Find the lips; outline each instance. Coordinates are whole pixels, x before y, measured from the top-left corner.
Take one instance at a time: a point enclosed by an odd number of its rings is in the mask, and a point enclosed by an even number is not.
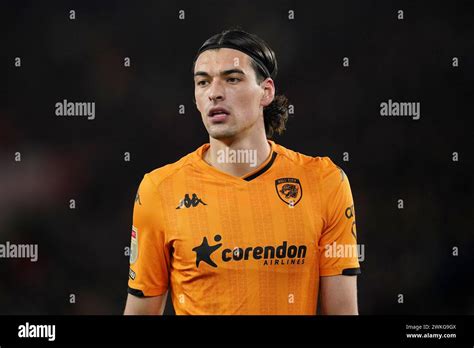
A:
[[[209,110],[208,115],[211,119],[212,122],[221,122],[225,120],[230,114],[230,113],[226,108],[220,107],[214,107]]]
[[[209,110],[208,115],[209,117],[213,117],[224,114],[227,115],[231,114],[230,113],[226,108],[220,107],[214,107]]]

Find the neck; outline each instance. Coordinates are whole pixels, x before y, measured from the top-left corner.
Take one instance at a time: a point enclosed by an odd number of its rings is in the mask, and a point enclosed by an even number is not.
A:
[[[271,151],[271,147],[266,138],[265,132],[259,136],[247,137],[238,137],[223,139],[217,139],[210,137],[210,146],[204,155],[204,160],[210,165],[226,173],[237,177],[241,177],[254,171],[269,157]]]

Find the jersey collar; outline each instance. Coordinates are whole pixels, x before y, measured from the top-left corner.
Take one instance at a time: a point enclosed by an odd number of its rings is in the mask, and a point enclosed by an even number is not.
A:
[[[208,164],[203,158],[204,153],[209,149],[210,145],[209,142],[203,145],[195,151],[197,158],[196,164],[207,172],[219,177],[221,179],[226,179],[231,180],[236,182],[245,183],[250,182],[257,178],[269,170],[273,165],[277,157],[277,153],[275,150],[276,144],[271,140],[267,140],[271,148],[270,154],[264,162],[260,164],[260,166],[253,171],[244,175],[245,176],[238,177],[224,172]]]

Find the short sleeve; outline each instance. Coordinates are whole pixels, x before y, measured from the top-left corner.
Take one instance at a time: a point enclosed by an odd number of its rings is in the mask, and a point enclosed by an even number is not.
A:
[[[349,181],[347,175],[328,158],[324,158],[325,163],[322,171],[321,182],[321,186],[322,211],[324,219],[324,226],[319,241],[319,249],[320,253],[319,264],[320,276],[347,275],[355,275],[360,274],[360,267],[358,259],[358,251],[354,204]]]
[[[131,232],[130,263],[128,287],[128,292],[133,295],[141,297],[147,296],[156,296],[163,295],[168,288],[169,280],[170,258],[170,252],[161,221],[161,210],[158,193],[154,184],[148,174],[146,174],[140,184],[136,195],[133,212],[133,223]]]

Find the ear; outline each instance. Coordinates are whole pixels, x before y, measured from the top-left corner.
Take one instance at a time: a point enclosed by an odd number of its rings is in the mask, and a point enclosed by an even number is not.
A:
[[[260,85],[263,89],[263,93],[260,104],[264,107],[265,107],[271,104],[271,103],[274,99],[275,95],[275,90],[274,81],[270,78],[266,78]]]

